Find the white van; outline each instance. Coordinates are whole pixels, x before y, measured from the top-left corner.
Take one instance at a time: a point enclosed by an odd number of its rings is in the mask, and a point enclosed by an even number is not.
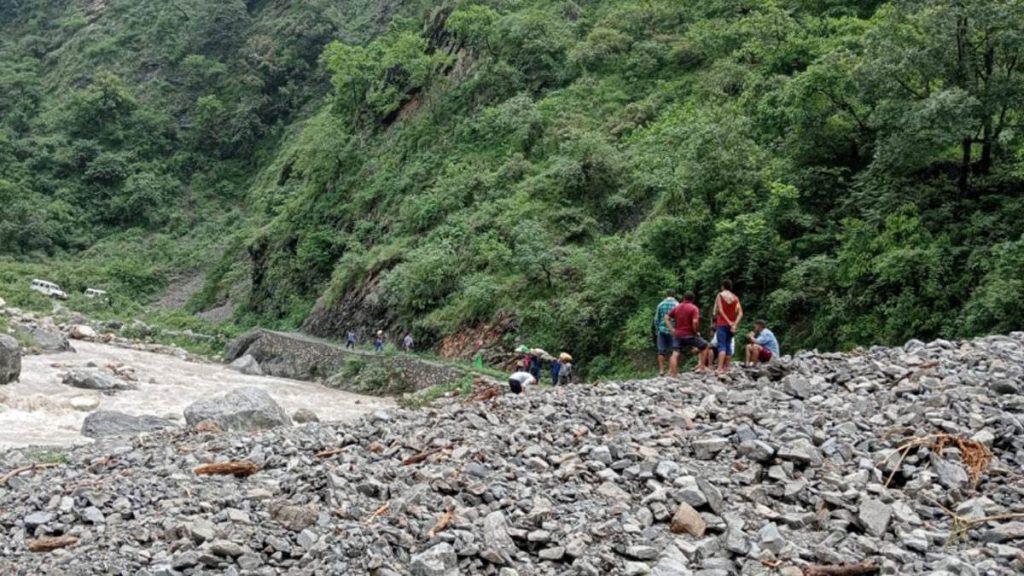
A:
[[[91,288],[87,288],[84,292],[84,296],[88,298],[106,298],[107,292],[103,290]]]
[[[67,299],[67,294],[62,290],[60,286],[55,283],[38,279],[33,279],[31,283],[31,289],[36,291],[46,296],[61,299]]]

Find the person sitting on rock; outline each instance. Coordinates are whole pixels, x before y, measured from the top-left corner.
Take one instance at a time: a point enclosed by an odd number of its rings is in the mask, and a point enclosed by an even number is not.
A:
[[[510,389],[514,394],[521,394],[525,387],[536,383],[537,381],[530,373],[520,370],[510,375],[509,380]]]
[[[763,363],[770,362],[774,357],[778,357],[780,353],[779,343],[772,331],[768,329],[764,320],[756,320],[754,330],[747,335],[748,343],[746,350],[746,365],[751,366],[758,362]]]

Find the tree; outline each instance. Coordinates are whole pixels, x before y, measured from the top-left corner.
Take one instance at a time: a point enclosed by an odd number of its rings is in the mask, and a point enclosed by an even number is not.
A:
[[[936,161],[952,145],[960,150],[958,187],[961,195],[968,194],[970,174],[988,175],[1001,152],[1003,132],[1019,117],[1024,99],[1024,3],[1015,1],[961,0],[901,0],[883,9],[876,28],[867,36],[867,64],[863,81],[870,97],[885,114],[882,123],[883,138],[889,139],[889,151],[880,152],[883,158],[907,153],[906,136],[921,149],[913,151],[918,158]]]

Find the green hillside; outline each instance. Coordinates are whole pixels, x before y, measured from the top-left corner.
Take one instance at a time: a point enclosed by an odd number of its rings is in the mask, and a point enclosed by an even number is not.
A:
[[[732,279],[749,315],[769,319],[786,348],[837,348],[1020,329],[1024,324],[1024,215],[1022,147],[1024,7],[1017,1],[662,0],[304,1],[103,0],[54,2],[20,0],[0,7],[0,252],[11,266],[51,266],[65,283],[104,282],[134,300],[156,296],[177,273],[203,271],[206,283],[187,305],[190,313],[234,303],[236,325],[270,324],[330,337],[349,328],[415,331],[419,342],[457,353],[478,337],[571,350],[595,373],[611,373],[649,355],[651,315],[666,286],[695,290],[706,308],[721,278]]]

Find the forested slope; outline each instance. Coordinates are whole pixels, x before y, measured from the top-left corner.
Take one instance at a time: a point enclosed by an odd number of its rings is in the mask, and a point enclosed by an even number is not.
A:
[[[380,2],[109,2],[73,3],[19,2],[4,12],[3,84],[0,197],[22,211],[4,210],[0,251],[32,258],[47,253],[60,260],[101,240],[114,260],[132,234],[154,246],[167,237],[211,273],[189,308],[195,312],[230,300],[239,305],[235,321],[297,327],[328,336],[350,327],[413,329],[422,343],[438,344],[451,335],[519,338],[540,346],[573,350],[597,372],[608,372],[647,351],[652,310],[666,286],[695,290],[706,307],[721,277],[732,278],[749,314],[768,318],[788,349],[899,342],[912,337],[962,336],[1021,327],[1024,254],[1021,146],[1023,7],[1014,1],[663,0]]]

